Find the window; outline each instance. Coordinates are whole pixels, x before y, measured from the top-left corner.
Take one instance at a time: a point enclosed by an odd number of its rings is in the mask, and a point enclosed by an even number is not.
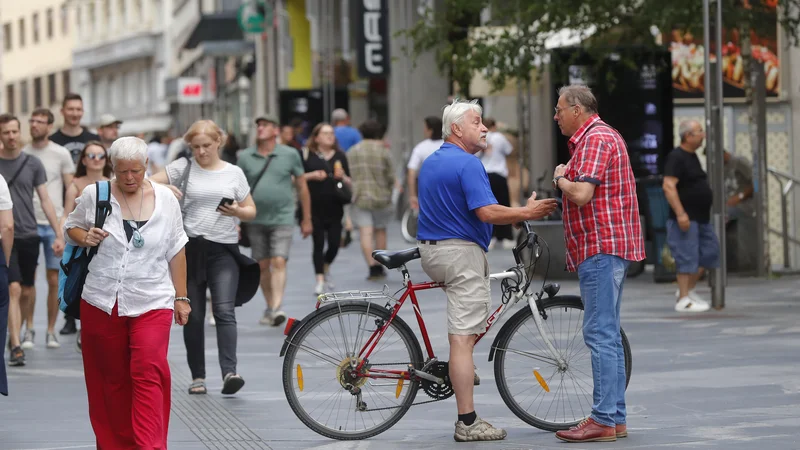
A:
[[[10,113],[14,113],[15,109],[15,90],[13,84],[8,84],[6,87],[6,111]]]
[[[46,17],[47,37],[48,39],[52,39],[54,34],[53,11],[52,7],[46,10]]]
[[[29,110],[28,93],[28,84],[27,80],[23,80],[20,84],[21,97],[20,102],[21,103],[20,114],[23,115],[27,114]]]
[[[69,12],[68,7],[65,2],[61,7],[61,30],[63,35],[67,35],[69,30]]]
[[[25,23],[24,18],[20,18],[18,24],[19,22],[19,47],[21,48],[25,46]]]
[[[39,15],[38,13],[34,13],[32,17],[33,44],[34,43],[35,44],[39,42]]]
[[[97,31],[97,27],[95,15],[95,3],[89,3],[88,8],[88,24],[87,24],[89,28],[91,33],[93,34]]]
[[[70,83],[70,70],[66,70],[62,72],[62,78],[64,96],[67,93],[71,92]]]
[[[11,51],[12,45],[12,25],[10,22],[4,24],[3,29],[4,36],[3,37],[4,43],[4,47],[5,51]]]
[[[42,77],[38,77],[34,79],[34,102],[35,108],[43,107],[42,84]]]
[[[48,106],[52,105],[57,103],[56,80],[56,74],[54,73],[48,75],[48,99],[49,103]]]

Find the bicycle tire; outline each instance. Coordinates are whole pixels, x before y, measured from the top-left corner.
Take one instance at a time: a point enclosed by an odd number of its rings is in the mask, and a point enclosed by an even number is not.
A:
[[[416,243],[417,226],[418,212],[408,207],[403,214],[401,221],[401,233],[405,241],[409,243]]]
[[[359,440],[373,437],[386,431],[399,421],[411,407],[419,389],[419,381],[410,381],[408,385],[408,394],[403,403],[396,409],[396,413],[377,426],[359,433],[344,433],[321,425],[305,412],[295,395],[293,388],[293,371],[295,367],[295,360],[299,347],[305,337],[312,333],[315,328],[329,318],[345,313],[368,313],[388,321],[391,315],[389,311],[381,305],[374,303],[369,304],[369,311],[365,302],[343,302],[318,309],[303,319],[301,327],[292,338],[293,345],[289,345],[284,358],[282,374],[284,391],[288,402],[295,415],[308,427],[315,432],[326,437],[339,440]],[[406,344],[415,368],[420,369],[423,364],[423,354],[417,338],[405,321],[397,315],[392,321],[391,325]]]
[[[506,380],[504,364],[506,354],[505,350],[514,334],[526,320],[532,317],[532,311],[528,306],[517,312],[506,322],[498,333],[495,346],[494,373],[498,390],[504,402],[515,415],[525,422],[539,429],[553,432],[567,429],[578,424],[582,420],[589,416],[588,412],[584,418],[570,422],[562,423],[545,421],[529,413],[519,405],[512,395]],[[557,296],[549,299],[543,299],[543,309],[547,310],[555,308],[568,308],[583,310],[583,304],[579,296]],[[626,374],[626,390],[630,381],[632,368],[632,359],[629,341],[622,327],[620,330],[625,358]]]

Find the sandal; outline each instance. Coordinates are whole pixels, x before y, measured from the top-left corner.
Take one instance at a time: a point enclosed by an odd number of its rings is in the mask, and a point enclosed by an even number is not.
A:
[[[206,394],[207,392],[205,381],[201,379],[197,379],[191,383],[188,391],[190,395],[199,395]]]
[[[223,387],[221,393],[224,395],[230,395],[234,394],[240,390],[244,386],[245,382],[241,376],[237,374],[232,373],[228,373],[224,378],[223,383]]]

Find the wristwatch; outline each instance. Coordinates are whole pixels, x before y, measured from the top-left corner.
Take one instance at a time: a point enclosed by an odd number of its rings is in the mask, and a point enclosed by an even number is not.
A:
[[[191,304],[191,300],[187,297],[176,297],[175,299],[176,303],[178,301],[183,301],[189,304]]]
[[[554,177],[552,181],[554,188],[558,189],[558,181],[564,177],[563,175],[559,175],[559,176]]]
[[[744,192],[740,192],[738,195],[739,200],[744,200],[745,196]]]

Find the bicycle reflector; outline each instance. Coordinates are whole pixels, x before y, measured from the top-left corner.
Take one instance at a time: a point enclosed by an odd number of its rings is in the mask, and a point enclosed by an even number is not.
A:
[[[404,385],[404,378],[399,378],[398,381],[396,389],[396,398],[399,398],[400,395]]]
[[[290,333],[295,322],[295,319],[293,318],[289,318],[286,323],[286,325],[284,331],[284,335],[288,336]]]
[[[539,383],[545,391],[549,393],[550,391],[549,387],[545,380],[540,374],[538,370],[534,370],[533,373]]]
[[[297,364],[296,370],[297,374],[297,379],[298,389],[302,392],[304,387],[303,374],[300,364]]]

